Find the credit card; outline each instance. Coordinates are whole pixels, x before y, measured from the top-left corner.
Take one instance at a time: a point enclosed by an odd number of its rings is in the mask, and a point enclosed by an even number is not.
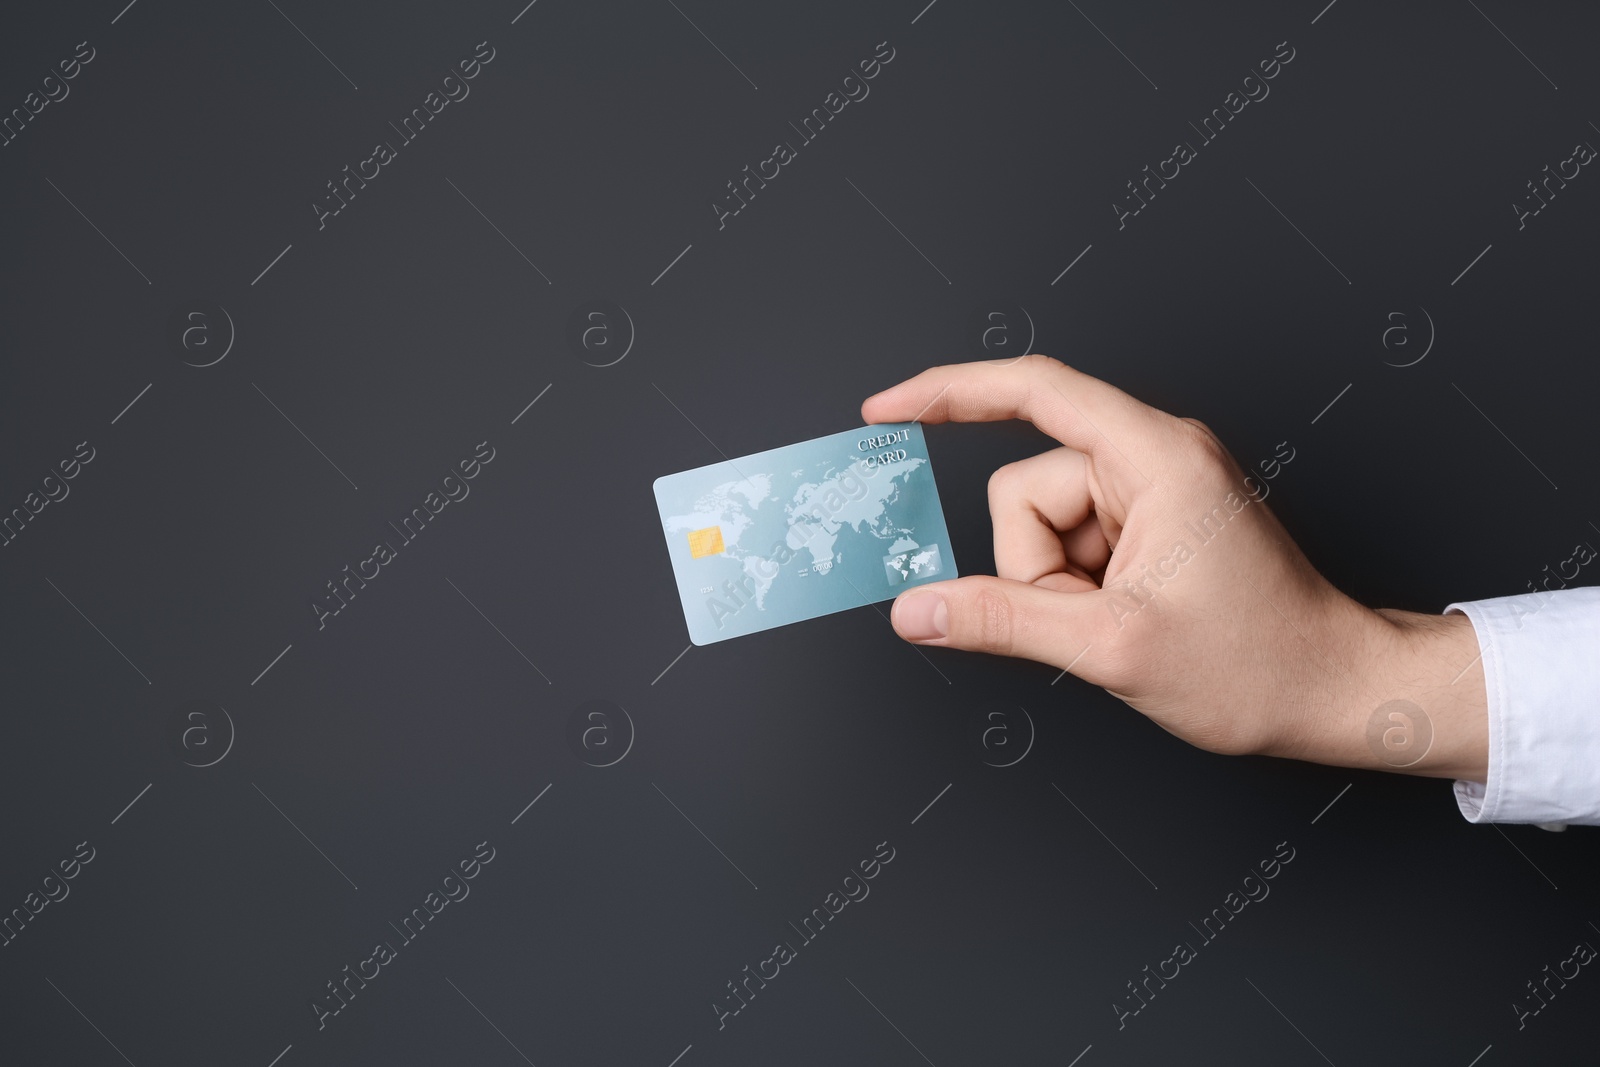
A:
[[[704,645],[893,598],[909,587],[958,576],[920,423],[896,423],[869,426],[657,478],[654,491],[691,641]]]

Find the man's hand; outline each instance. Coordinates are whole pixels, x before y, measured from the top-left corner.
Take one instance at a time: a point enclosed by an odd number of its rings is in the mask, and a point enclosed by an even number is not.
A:
[[[897,633],[910,641],[1027,658],[1058,666],[1110,691],[1178,737],[1213,752],[1279,755],[1341,765],[1483,780],[1487,773],[1487,720],[1483,674],[1475,635],[1466,617],[1371,611],[1339,592],[1314,569],[1264,503],[1262,486],[1244,473],[1206,425],[1149,407],[1114,387],[1041,355],[1000,364],[976,363],[935,367],[864,401],[865,421],[979,422],[1018,418],[1031,422],[1063,446],[996,470],[988,485],[998,577],[974,576],[920,587],[897,598],[891,615]],[[1378,712],[1393,699],[1411,702]]]

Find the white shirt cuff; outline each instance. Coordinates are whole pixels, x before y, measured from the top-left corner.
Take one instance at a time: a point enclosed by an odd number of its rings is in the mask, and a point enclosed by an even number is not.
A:
[[[1449,605],[1445,612],[1463,612],[1473,624],[1480,647],[1487,693],[1489,754],[1487,782],[1456,781],[1453,788],[1462,814],[1472,823],[1572,823],[1600,825],[1600,645],[1600,587],[1511,596]]]

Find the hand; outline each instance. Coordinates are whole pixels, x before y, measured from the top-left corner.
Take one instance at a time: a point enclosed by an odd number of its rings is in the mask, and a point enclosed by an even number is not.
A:
[[[910,642],[1037,659],[1103,687],[1180,738],[1213,752],[1281,755],[1321,762],[1484,781],[1487,771],[1487,702],[1475,633],[1466,617],[1370,610],[1339,592],[1315,570],[1265,504],[1264,486],[1245,475],[1216,436],[1199,421],[1171,416],[1057,361],[1036,354],[1005,364],[976,363],[935,367],[866,400],[861,412],[868,423],[916,420],[931,423],[1026,419],[1062,446],[1002,468],[988,482],[997,577],[973,576],[919,587],[898,597],[891,616],[896,631]],[[1432,739],[1409,712],[1391,723],[1379,706],[1398,698],[1420,707]]]

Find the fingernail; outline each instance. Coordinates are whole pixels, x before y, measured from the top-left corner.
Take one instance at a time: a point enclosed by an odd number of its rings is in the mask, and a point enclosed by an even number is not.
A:
[[[908,640],[921,641],[946,637],[948,633],[948,608],[943,597],[935,593],[924,592],[906,595],[897,600],[892,614],[895,627],[899,634]]]

